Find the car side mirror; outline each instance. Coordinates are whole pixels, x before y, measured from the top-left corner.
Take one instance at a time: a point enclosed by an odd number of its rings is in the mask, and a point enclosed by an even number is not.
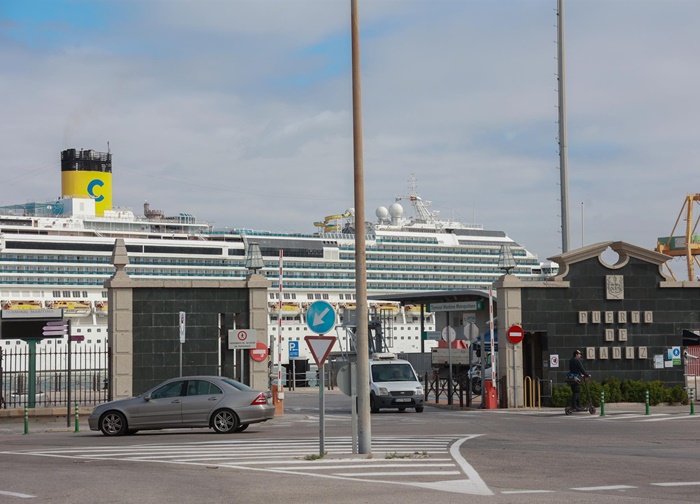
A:
[[[144,394],[144,399],[147,403],[148,402],[151,400],[151,396],[150,394],[146,394],[145,396]]]

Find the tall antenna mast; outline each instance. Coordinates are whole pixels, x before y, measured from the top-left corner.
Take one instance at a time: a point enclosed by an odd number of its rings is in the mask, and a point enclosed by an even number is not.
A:
[[[569,224],[568,165],[568,147],[566,121],[565,69],[564,24],[564,0],[558,0],[558,67],[559,137],[560,177],[561,199],[561,220],[562,242],[562,253],[567,252],[570,247]]]

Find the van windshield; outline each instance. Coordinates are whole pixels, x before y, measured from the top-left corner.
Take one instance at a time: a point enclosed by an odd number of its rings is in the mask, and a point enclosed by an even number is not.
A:
[[[374,382],[408,381],[418,381],[410,365],[406,363],[390,363],[388,364],[376,364],[372,366],[372,378]]]

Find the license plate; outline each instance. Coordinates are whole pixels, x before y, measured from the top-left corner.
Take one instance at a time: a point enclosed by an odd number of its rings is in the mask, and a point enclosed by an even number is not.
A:
[[[412,400],[409,398],[400,398],[396,399],[396,402],[409,402]]]

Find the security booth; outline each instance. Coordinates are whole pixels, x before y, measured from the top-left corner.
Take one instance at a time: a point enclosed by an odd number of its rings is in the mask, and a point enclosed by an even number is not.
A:
[[[659,253],[620,241],[609,241],[595,244],[549,258],[560,266],[557,276],[540,282],[525,282],[512,275],[503,275],[494,285],[498,295],[499,321],[502,327],[521,326],[525,335],[520,343],[501,343],[498,353],[498,374],[502,393],[500,399],[501,407],[522,407],[524,403],[524,376],[534,376],[563,385],[573,351],[581,349],[584,367],[599,381],[613,376],[621,380],[663,381],[669,386],[679,385],[686,386],[681,356],[684,330],[696,330],[700,325],[700,281],[685,282],[672,280],[663,273],[662,267],[669,257]],[[617,254],[617,260],[611,264],[602,259],[606,250]]]

